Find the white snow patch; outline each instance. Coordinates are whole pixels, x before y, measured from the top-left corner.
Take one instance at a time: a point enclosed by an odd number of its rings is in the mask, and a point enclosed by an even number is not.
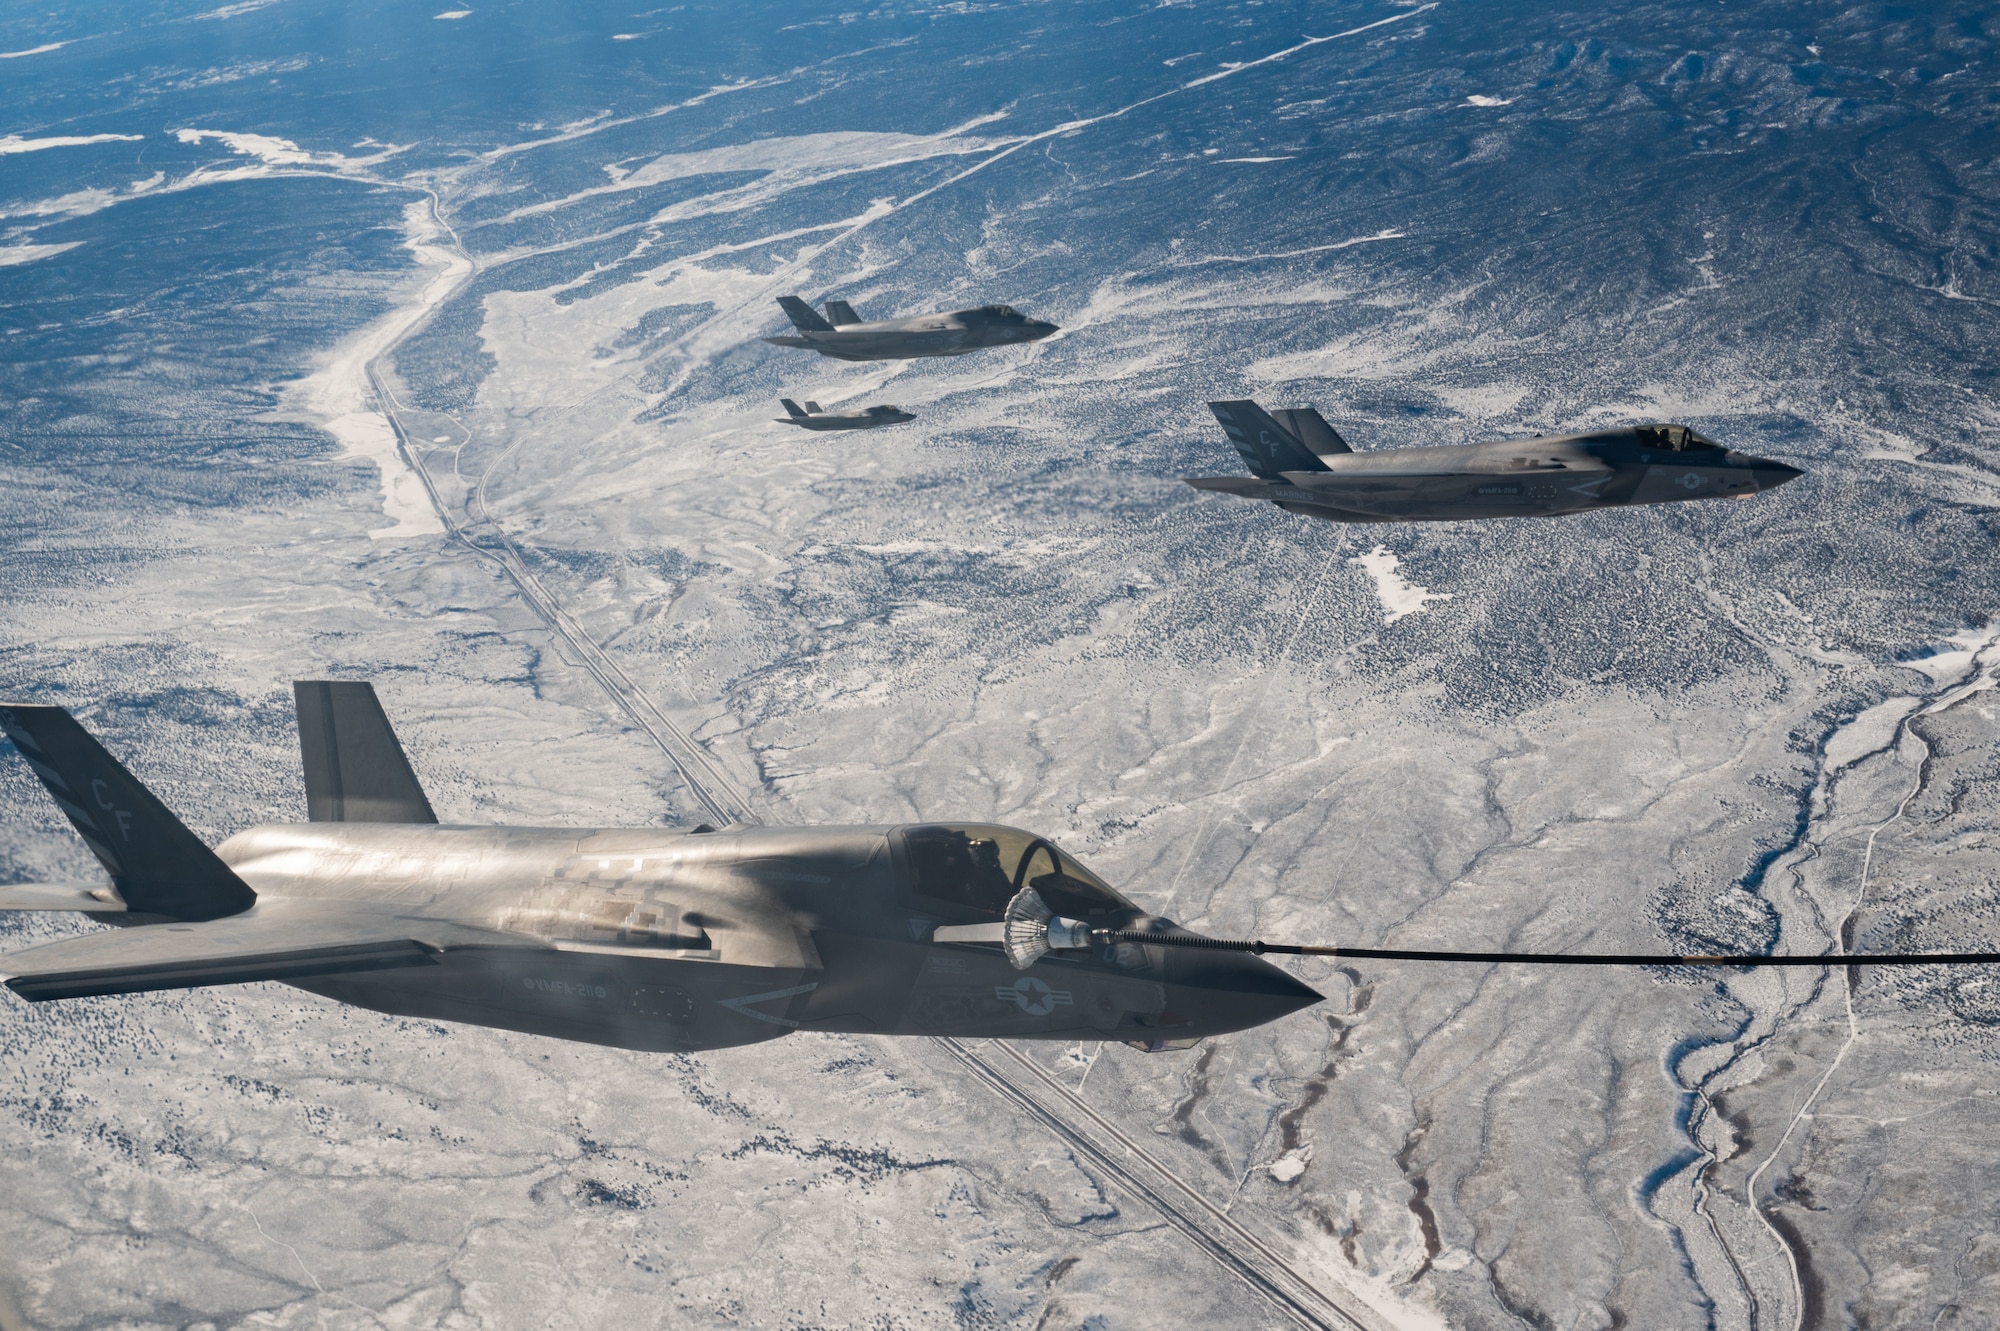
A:
[[[44,44],[31,48],[16,51],[0,53],[0,60],[21,58],[45,53],[57,50],[70,43],[67,40]]]
[[[173,132],[180,142],[195,145],[211,139],[220,143],[234,153],[254,158],[270,166],[309,166],[344,172],[366,168],[402,152],[407,145],[380,145],[381,150],[367,157],[350,157],[337,152],[316,152],[305,149],[292,140],[270,135],[192,128],[183,128]],[[198,172],[181,183],[191,185],[229,177]]]
[[[435,20],[458,20],[471,15],[473,11],[469,9],[443,11],[433,16]]]
[[[1901,722],[1922,702],[1917,698],[1900,696],[1862,711],[1850,722],[1836,730],[1825,742],[1823,750],[1826,773],[1832,774],[1850,766],[1861,758],[1879,751],[1891,743]]]
[[[143,142],[144,135],[104,134],[81,136],[59,136],[31,139],[11,134],[0,137],[0,156],[40,151],[54,148],[89,145],[110,142]]]
[[[793,136],[780,136],[697,151],[664,155],[617,177],[615,182],[522,208],[479,225],[492,225],[555,211],[599,195],[648,187],[677,179],[732,172],[761,172],[760,181],[687,200],[656,215],[655,222],[717,212],[746,210],[788,190],[857,171],[874,170],[938,157],[979,154],[1004,144],[962,132],[995,117],[987,116],[933,136],[871,131],[835,131]]]
[[[76,242],[0,246],[0,267],[19,265],[60,254],[77,247],[84,242]]]
[[[1292,250],[1264,253],[1210,255],[1176,260],[1175,266],[1189,267],[1211,263],[1245,263],[1293,258],[1340,250],[1372,242],[1406,238],[1405,231],[1386,229],[1373,234],[1349,238],[1341,241]],[[1286,159],[1226,159],[1231,160],[1290,160]]]
[[[1452,593],[1434,593],[1425,588],[1408,583],[1399,573],[1400,560],[1384,546],[1378,545],[1367,554],[1351,558],[1346,562],[1360,567],[1369,574],[1374,582],[1377,595],[1385,611],[1384,624],[1392,624],[1404,617],[1424,612],[1430,601],[1452,599]]]
[[[1290,1183],[1301,1177],[1306,1170],[1312,1156],[1313,1148],[1311,1142],[1288,1151],[1266,1167],[1272,1179],[1282,1183]]]
[[[369,363],[454,290],[471,272],[471,261],[447,244],[425,201],[412,202],[404,211],[405,243],[420,265],[437,270],[412,298],[334,348],[323,365],[294,388],[303,409],[341,442],[350,456],[366,457],[377,465],[382,477],[383,508],[392,525],[369,533],[375,539],[394,539],[441,534],[444,529],[421,481],[398,450],[396,435],[374,394],[366,371]]]
[[[124,193],[109,189],[93,188],[47,199],[29,201],[0,211],[0,217],[80,216],[96,212],[117,202],[156,189],[165,182],[165,173],[155,173],[152,177],[132,183]]]
[[[280,0],[241,0],[241,2],[224,6],[216,9],[192,16],[189,21],[218,20],[225,20],[266,8],[280,2]]]
[[[1512,104],[1514,99],[1508,98],[1500,98],[1484,95],[1475,94],[1467,97],[1464,105],[1476,107],[1499,107]]]
[[[1223,158],[1218,159],[1219,162],[1250,163],[1267,163],[1294,160],[1293,156],[1254,156]]]
[[[185,128],[174,132],[181,143],[197,145],[208,139],[214,139],[236,153],[255,157],[275,165],[320,163],[328,160],[345,161],[339,154],[320,156],[299,147],[294,141],[274,136]]]
[[[2000,641],[2000,626],[1979,630],[1969,630],[1955,635],[1949,640],[1952,650],[1941,650],[1927,657],[1898,662],[1901,666],[1926,674],[1936,683],[1963,678],[1973,673],[1981,655]]]

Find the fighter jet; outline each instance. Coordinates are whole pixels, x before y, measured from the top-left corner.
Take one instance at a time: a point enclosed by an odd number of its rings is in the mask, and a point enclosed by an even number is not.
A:
[[[1579,434],[1473,444],[1353,452],[1335,429],[1310,407],[1268,413],[1252,400],[1208,404],[1254,477],[1186,477],[1190,486],[1270,501],[1289,511],[1337,522],[1444,521],[1584,512],[1608,507],[1709,498],[1749,498],[1804,474],[1791,466],[1726,449],[1684,425],[1660,423]]]
[[[842,412],[829,412],[810,399],[803,410],[791,399],[781,397],[780,402],[789,415],[785,418],[774,418],[778,422],[817,431],[862,430],[908,422],[916,418],[913,414],[891,405],[876,405],[860,411]]]
[[[824,319],[796,295],[777,298],[798,331],[798,336],[774,336],[761,339],[775,345],[813,349],[826,356],[851,362],[962,355],[982,348],[1039,341],[1059,330],[1054,324],[1025,317],[1006,304],[885,321],[863,322],[846,301],[828,300]]]
[[[28,1002],[271,980],[372,1010],[638,1050],[691,1051],[750,1044],[802,1030],[1023,1039],[1116,1039],[1157,1051],[1261,1024],[1320,1000],[1316,992],[1254,956],[1202,948],[1202,939],[1143,911],[1047,838],[1011,827],[969,822],[858,826],[593,829],[440,825],[370,685],[306,680],[295,686],[309,822],[252,826],[210,849],[59,706],[0,704],[0,725],[109,875],[109,884],[0,885],[0,910],[72,910],[121,927],[0,955],[0,978]]]

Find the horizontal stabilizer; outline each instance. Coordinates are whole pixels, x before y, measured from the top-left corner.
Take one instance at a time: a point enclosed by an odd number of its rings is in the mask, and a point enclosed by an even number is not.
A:
[[[117,913],[126,911],[126,905],[110,887],[75,884],[41,883],[16,883],[0,886],[0,911],[76,911]]]
[[[1327,471],[1326,464],[1253,400],[1209,402],[1211,410],[1254,475],[1272,480],[1286,472]]]
[[[1285,482],[1262,479],[1232,476],[1228,477],[1202,477],[1184,478],[1184,483],[1199,489],[1259,497],[1263,497],[1273,484],[1281,484]]]
[[[832,332],[835,328],[800,298],[794,295],[778,297],[778,303],[798,330],[802,332]]]
[[[851,305],[846,300],[830,300],[825,301],[827,316],[832,325],[837,328],[844,326],[858,324],[862,321]]]
[[[188,920],[210,920],[244,911],[256,902],[255,893],[142,784],[114,758],[63,708],[46,705],[0,704],[0,725],[107,872],[130,911]]]

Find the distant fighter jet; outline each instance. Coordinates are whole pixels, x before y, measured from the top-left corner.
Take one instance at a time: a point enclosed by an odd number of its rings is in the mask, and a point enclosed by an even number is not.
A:
[[[913,414],[889,405],[876,405],[860,411],[842,412],[829,412],[813,401],[807,401],[803,410],[792,399],[780,398],[781,405],[789,412],[787,418],[774,418],[779,422],[817,431],[863,430],[907,422],[915,419]]]
[[[862,322],[846,301],[828,300],[824,319],[796,295],[777,299],[798,331],[798,336],[774,336],[761,339],[776,345],[814,349],[824,356],[851,361],[866,361],[961,355],[983,348],[1037,341],[1059,331],[1054,324],[1025,317],[1009,306],[1000,305],[886,321]]]
[[[1313,407],[1268,413],[1252,400],[1208,404],[1255,477],[1186,477],[1197,488],[1270,501],[1289,511],[1338,522],[1443,521],[1572,513],[1619,506],[1709,498],[1748,498],[1804,474],[1788,465],[1724,449],[1683,424],[1655,424],[1578,434],[1464,445],[1377,450],[1356,454]]]
[[[0,955],[0,978],[29,1002],[271,980],[379,1012],[488,1026],[629,1049],[681,1052],[749,1044],[800,1030],[1052,1040],[1117,1039],[1156,1051],[1266,1022],[1318,1001],[1321,995],[1255,956],[1221,950],[1139,909],[1047,839],[1008,827],[970,823],[872,826],[587,829],[440,825],[369,684],[305,680],[295,685],[310,823],[250,827],[210,850],[59,706],[0,705],[3,729],[110,876],[110,885],[0,885],[0,910],[74,910],[120,927]]]

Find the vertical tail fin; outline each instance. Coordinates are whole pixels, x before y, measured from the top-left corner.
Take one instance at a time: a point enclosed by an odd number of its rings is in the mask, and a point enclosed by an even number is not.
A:
[[[104,867],[130,912],[194,921],[215,919],[240,913],[255,903],[257,895],[207,846],[97,742],[66,710],[55,705],[0,705],[0,725]]]
[[[1353,451],[1335,429],[1311,405],[1303,408],[1274,410],[1271,414],[1310,451],[1321,458],[1334,455],[1348,454]]]
[[[310,820],[316,822],[437,823],[437,819],[369,683],[342,681],[295,681],[294,688]]]
[[[833,325],[829,323],[801,299],[794,295],[778,297],[778,303],[800,332],[834,332]]]
[[[796,402],[788,398],[781,398],[780,401],[790,417],[796,419],[803,419],[807,414]]]
[[[1283,472],[1327,471],[1327,465],[1253,400],[1210,402],[1209,407],[1255,476],[1266,479],[1278,479]]]
[[[838,327],[856,324],[863,322],[850,304],[843,300],[834,300],[830,299],[825,302],[827,317],[833,326]]]
[[[821,414],[825,414],[825,409],[815,401],[807,400],[806,407],[809,412],[816,415]]]

